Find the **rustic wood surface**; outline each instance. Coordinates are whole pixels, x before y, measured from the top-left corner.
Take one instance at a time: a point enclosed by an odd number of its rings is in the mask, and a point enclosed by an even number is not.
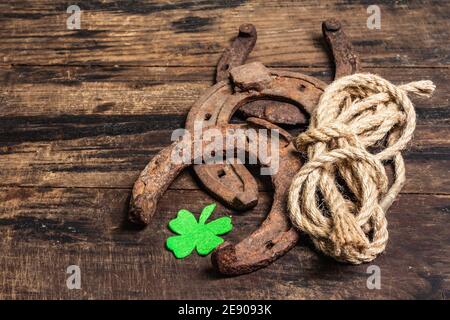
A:
[[[366,26],[368,1],[273,1],[218,0],[178,1],[78,1],[82,11],[81,30],[66,30],[68,2],[59,0],[3,0],[0,4],[0,210],[0,299],[133,298],[292,299],[391,298],[414,299],[448,299],[450,292],[450,107],[450,1],[378,1],[381,11],[381,30],[369,30]],[[302,72],[330,82],[333,69],[321,34],[320,21],[332,17],[340,19],[360,56],[365,70],[379,74],[396,83],[422,79],[432,79],[438,88],[432,100],[414,99],[418,114],[418,125],[413,143],[405,153],[408,182],[388,214],[390,239],[386,252],[373,262],[381,268],[381,290],[367,290],[367,265],[351,266],[338,263],[316,252],[306,237],[290,252],[271,266],[252,274],[233,278],[222,277],[211,268],[209,259],[193,255],[179,262],[163,247],[170,233],[165,226],[181,207],[196,212],[213,200],[201,190],[189,171],[184,172],[164,195],[154,220],[146,230],[138,230],[125,221],[132,183],[151,157],[170,142],[171,131],[182,126],[191,105],[213,81],[214,66],[242,22],[253,22],[258,30],[258,42],[249,60],[262,62],[269,66]],[[271,187],[265,180],[260,182],[260,201],[256,208],[241,215],[219,205],[217,213],[234,215],[235,229],[225,238],[236,241],[256,228],[270,207]],[[82,290],[68,290],[66,286],[66,268],[73,264],[80,265],[82,273]]]

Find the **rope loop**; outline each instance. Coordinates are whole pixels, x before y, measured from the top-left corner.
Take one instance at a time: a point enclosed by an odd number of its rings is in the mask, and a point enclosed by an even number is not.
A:
[[[371,261],[385,249],[388,239],[387,222],[385,214],[400,191],[405,181],[405,171],[403,158],[401,152],[411,140],[416,124],[415,110],[407,94],[411,93],[428,97],[433,93],[435,86],[431,81],[420,81],[397,86],[376,75],[370,74],[355,74],[338,79],[326,88],[311,119],[311,123],[307,131],[297,136],[293,143],[298,150],[306,153],[309,160],[295,176],[289,189],[288,204],[291,221],[298,228],[309,235],[318,249],[337,260],[357,264]],[[391,160],[394,167],[394,181],[390,185],[382,161]]]

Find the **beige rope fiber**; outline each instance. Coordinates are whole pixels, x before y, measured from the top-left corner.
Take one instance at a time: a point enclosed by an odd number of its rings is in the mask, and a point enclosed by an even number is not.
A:
[[[306,151],[309,160],[295,176],[290,188],[288,202],[291,221],[295,226],[309,235],[318,249],[337,260],[356,264],[371,261],[385,249],[388,238],[387,223],[385,214],[400,191],[405,181],[405,167],[401,152],[412,138],[416,123],[415,111],[407,93],[430,97],[436,86],[430,81],[419,81],[397,86],[376,75],[370,74],[355,74],[338,79],[326,88],[313,115],[308,130],[297,137],[295,143],[297,150]],[[394,181],[389,185],[383,162],[391,160],[394,168]],[[372,149],[382,149],[378,153]]]

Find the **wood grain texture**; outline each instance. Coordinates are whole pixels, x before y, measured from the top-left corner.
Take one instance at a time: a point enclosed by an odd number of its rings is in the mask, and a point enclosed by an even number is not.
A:
[[[442,226],[450,223],[449,212],[450,196],[416,195],[402,195],[390,211],[389,218],[391,240],[385,253],[374,262],[381,268],[382,290],[366,290],[367,265],[355,266],[340,264],[315,252],[306,238],[278,262],[253,274],[232,278],[222,277],[212,270],[209,259],[193,255],[183,260],[176,260],[164,247],[164,241],[171,234],[165,226],[181,205],[188,204],[190,209],[197,213],[212,199],[199,190],[168,191],[160,202],[158,212],[147,229],[141,231],[131,228],[124,221],[130,190],[59,188],[0,188],[0,199],[7,209],[1,209],[0,225],[2,253],[0,260],[2,266],[1,297],[26,298],[148,298],[159,299],[206,298],[219,299],[242,298],[277,299],[332,298],[448,298],[449,270],[448,233],[442,233]],[[219,205],[217,213],[232,214],[236,225],[235,231],[226,236],[227,240],[235,241],[255,229],[270,206],[270,194],[260,193],[261,200],[256,208],[244,214],[237,215]],[[82,290],[69,291],[65,286],[65,270],[69,264],[78,264],[82,270]]]
[[[186,298],[237,299],[324,299],[365,298],[448,299],[450,290],[450,217],[450,93],[449,89],[450,73],[449,35],[450,1],[379,1],[382,14],[382,30],[366,29],[368,1],[254,1],[236,0],[198,1],[91,0],[82,2],[82,30],[70,31],[65,28],[67,2],[59,0],[7,0],[0,3],[0,205],[0,299],[18,298],[75,299],[83,298],[180,299]],[[321,20],[338,17],[362,59],[365,71],[376,73],[396,83],[429,78],[438,86],[433,99],[414,99],[419,122],[413,141],[406,152],[407,183],[388,215],[390,239],[386,252],[372,263],[381,267],[382,290],[367,290],[367,265],[351,266],[338,263],[317,253],[306,238],[284,257],[267,268],[252,274],[233,278],[222,277],[212,270],[209,259],[195,256],[178,262],[163,246],[170,233],[166,225],[181,207],[199,213],[202,207],[214,200],[204,192],[188,169],[177,179],[163,197],[154,220],[148,228],[139,231],[125,221],[132,183],[151,157],[170,142],[170,133],[183,125],[191,105],[213,82],[215,64],[242,22],[253,22],[258,30],[258,42],[248,61],[260,61],[270,66],[304,73],[328,82],[332,80],[332,70],[320,27]],[[226,238],[232,241],[239,240],[256,228],[270,208],[271,186],[267,179],[258,178],[260,201],[256,208],[240,215],[219,205],[217,214],[232,214],[235,228]],[[65,269],[72,264],[80,265],[82,272],[82,290],[67,290]],[[295,132],[303,128],[287,128]]]
[[[0,140],[2,144],[0,162],[4,168],[0,185],[46,186],[61,187],[77,186],[123,188],[131,186],[148,160],[162,148],[170,143],[171,131],[184,125],[185,116],[196,99],[210,86],[214,68],[159,68],[153,67],[120,69],[99,67],[82,68],[50,67],[14,67],[1,69],[0,73],[4,82],[0,97],[4,100],[0,119],[4,124],[0,129]],[[405,154],[407,159],[408,179],[404,192],[413,193],[441,193],[450,191],[448,139],[449,131],[449,91],[439,89],[433,99],[415,99],[418,116],[418,126],[415,139]],[[450,80],[450,70],[429,68],[414,69],[408,68],[372,68],[367,70],[381,75],[400,84],[406,75],[410,79],[432,79],[439,88],[445,88]],[[331,70],[317,67],[312,70],[308,68],[292,69],[330,82]],[[171,188],[199,188],[191,179],[186,178],[184,184],[176,184]],[[76,85],[63,79],[68,73]]]
[[[2,116],[30,116],[87,115],[158,115],[165,114],[186,116],[191,106],[213,82],[215,69],[211,67],[78,67],[52,66],[14,66],[0,67],[0,80],[3,84],[0,90],[0,111]],[[450,68],[418,68],[398,67],[394,68],[366,67],[364,71],[378,74],[397,84],[416,79],[431,79],[439,87],[432,99],[414,99],[419,116],[419,123],[423,124],[426,119],[430,123],[437,124],[448,120],[449,116],[447,112],[450,104],[450,93],[446,89],[450,80]],[[326,67],[302,68],[283,68],[283,70],[295,71],[316,77],[326,82],[332,81],[332,72],[330,66]]]
[[[382,13],[382,30],[370,30],[366,27],[368,1],[336,1],[320,0],[294,1],[262,0],[256,1],[236,0],[162,1],[108,0],[104,1],[90,0],[79,4],[82,11],[82,30],[66,30],[67,4],[65,0],[26,1],[8,0],[1,3],[0,48],[0,62],[7,64],[84,64],[178,66],[214,66],[240,24],[246,22],[252,22],[258,29],[258,40],[253,57],[270,65],[308,66],[329,64],[327,54],[319,49],[322,43],[320,23],[324,20],[334,17],[343,20],[346,29],[362,58],[363,64],[376,65],[429,65],[450,66],[450,45],[449,28],[450,6],[449,1],[382,1],[378,3]]]

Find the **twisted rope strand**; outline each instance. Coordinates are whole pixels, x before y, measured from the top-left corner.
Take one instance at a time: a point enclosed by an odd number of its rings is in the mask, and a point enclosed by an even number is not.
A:
[[[316,247],[326,254],[338,260],[355,264],[371,261],[386,248],[388,237],[386,213],[405,183],[405,167],[401,152],[411,140],[416,124],[415,110],[407,94],[411,93],[428,98],[436,88],[431,81],[419,81],[397,86],[376,75],[370,74],[354,74],[337,80],[327,87],[320,100],[307,131],[299,135],[294,142],[297,149],[306,152],[309,160],[295,176],[289,190],[288,205],[291,221],[296,227],[310,235]],[[395,175],[392,184],[388,187],[388,179],[382,161],[392,160]],[[337,182],[338,176],[351,193],[350,199]],[[371,153],[366,148],[377,147],[384,144],[385,148],[377,153]]]

